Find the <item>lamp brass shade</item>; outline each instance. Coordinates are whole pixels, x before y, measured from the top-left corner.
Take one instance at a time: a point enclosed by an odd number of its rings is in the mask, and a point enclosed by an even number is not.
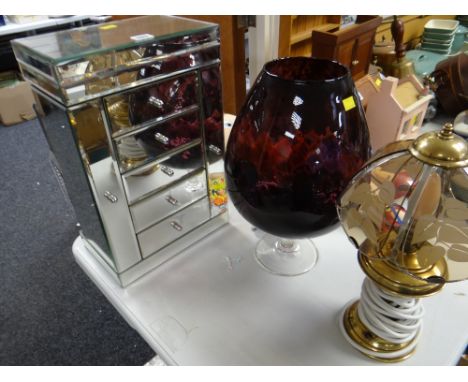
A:
[[[358,249],[359,255],[366,258],[360,262],[365,273],[376,282],[395,293],[421,297],[435,293],[447,282],[468,279],[468,174],[464,167],[468,165],[468,146],[464,140],[454,134],[452,126],[448,123],[441,131],[424,134],[412,142],[401,145],[393,143],[378,152],[352,180],[338,202],[338,212],[345,232]]]
[[[424,134],[417,138],[410,147],[409,150],[411,154],[423,162],[432,165],[447,168],[458,168],[468,166],[468,145],[466,141],[453,133],[453,128],[451,124],[446,124],[441,132],[432,132]]]

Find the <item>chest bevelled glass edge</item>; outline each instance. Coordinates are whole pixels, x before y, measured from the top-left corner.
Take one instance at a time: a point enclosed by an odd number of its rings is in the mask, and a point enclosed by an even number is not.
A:
[[[68,106],[76,105],[96,98],[114,93],[117,89],[122,90],[141,85],[143,81],[136,80],[136,74],[142,67],[155,64],[159,60],[166,60],[168,55],[161,55],[157,54],[153,57],[145,57],[144,53],[150,47],[168,44],[194,36],[205,36],[204,44],[189,48],[187,52],[219,46],[219,28],[217,24],[210,23],[170,16],[143,16],[137,18],[111,23],[101,24],[93,29],[86,27],[48,34],[48,37],[57,38],[61,36],[71,36],[62,33],[80,33],[85,30],[98,30],[95,28],[105,28],[103,34],[98,36],[99,42],[105,38],[113,39],[112,35],[103,35],[123,26],[124,21],[128,23],[125,36],[130,41],[133,33],[153,31],[155,35],[149,34],[151,38],[144,37],[139,41],[134,41],[130,44],[121,44],[106,42],[110,48],[87,49],[86,54],[74,55],[78,58],[72,59],[70,55],[65,55],[59,60],[53,60],[49,57],[40,56],[41,51],[32,49],[23,43],[27,41],[41,41],[40,45],[45,49],[51,49],[46,47],[47,35],[43,35],[39,38],[16,39],[13,48],[22,72],[25,78],[55,100]],[[159,27],[159,35],[153,30],[145,25],[156,23],[159,19],[165,21],[165,27]],[[179,51],[174,51],[172,55],[184,54],[183,49]],[[135,24],[140,25],[138,29],[129,28]],[[74,36],[75,42],[79,43],[80,37]]]
[[[58,65],[97,54],[104,54],[116,50],[135,48],[167,39],[200,32],[215,30],[219,28],[217,24],[173,16],[142,16],[128,19],[66,30],[21,38],[12,40],[12,44],[22,51],[33,53],[51,64]],[[76,32],[76,40],[72,41],[71,34]],[[77,50],[80,43],[83,50]],[[98,42],[95,37],[101,37]],[[122,34],[116,33],[123,30]]]

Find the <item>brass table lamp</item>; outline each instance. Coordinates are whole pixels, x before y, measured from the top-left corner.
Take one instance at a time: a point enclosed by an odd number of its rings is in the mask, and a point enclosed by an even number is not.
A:
[[[466,141],[454,134],[452,124],[446,124],[441,131],[423,134],[415,140],[394,142],[381,149],[352,180],[343,193],[338,204],[339,216],[346,234],[358,249],[358,261],[366,276],[362,286],[361,299],[346,306],[340,323],[343,334],[353,347],[370,357],[387,362],[394,362],[406,359],[415,351],[422,328],[423,307],[419,298],[434,294],[441,290],[445,283],[468,279],[468,176],[465,168],[468,164],[468,146]]]

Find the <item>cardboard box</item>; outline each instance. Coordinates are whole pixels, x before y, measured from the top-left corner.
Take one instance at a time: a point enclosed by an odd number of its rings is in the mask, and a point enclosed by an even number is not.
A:
[[[16,71],[12,70],[7,70],[9,71],[0,72],[0,88],[10,86],[17,82],[21,80],[20,74]]]
[[[24,81],[20,80],[18,75],[13,72],[9,72],[0,74],[1,83],[0,81],[0,123],[7,126],[13,125],[24,121],[34,119],[36,116],[33,106],[35,99],[33,93],[29,84]]]

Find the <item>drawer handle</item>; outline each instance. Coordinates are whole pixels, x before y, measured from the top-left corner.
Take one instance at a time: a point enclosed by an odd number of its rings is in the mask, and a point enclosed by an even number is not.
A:
[[[208,147],[209,150],[217,155],[221,155],[222,154],[222,150],[216,146],[211,144]]]
[[[165,145],[167,145],[169,142],[169,138],[158,132],[154,135],[156,140],[157,141]]]
[[[173,205],[175,205],[179,204],[178,200],[171,196],[168,196],[164,199],[166,199],[166,201]]]
[[[182,231],[183,227],[178,223],[176,221],[172,221],[170,224],[174,229],[178,231]]]
[[[154,96],[150,96],[148,101],[151,105],[156,107],[160,109],[162,109],[164,105],[164,102],[160,99]]]
[[[173,176],[174,175],[174,171],[170,168],[166,166],[161,166],[161,171],[165,173],[165,174],[169,176]]]
[[[359,64],[359,60],[354,60],[351,62],[352,66],[355,66]]]
[[[118,199],[116,196],[109,191],[105,191],[104,194],[105,197],[112,203],[117,203]]]

